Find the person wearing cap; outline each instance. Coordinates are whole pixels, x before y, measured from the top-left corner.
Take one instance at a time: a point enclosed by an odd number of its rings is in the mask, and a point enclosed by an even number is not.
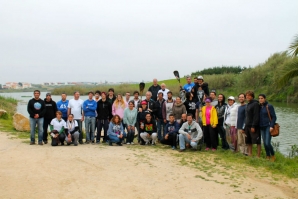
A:
[[[191,113],[187,114],[187,122],[183,123],[183,124],[179,130],[179,141],[180,151],[178,152],[184,152],[186,147],[190,146],[193,148],[191,149],[197,150],[197,147],[198,143],[202,137],[203,135],[202,130],[198,123],[193,120],[193,117]]]
[[[138,142],[142,145],[146,144],[145,143],[145,142],[140,136],[141,131],[141,127],[145,126],[144,125],[144,122],[146,118],[146,114],[149,113],[150,113],[147,109],[147,101],[143,100],[141,103],[141,107],[138,112],[137,117],[137,121],[139,125],[139,129],[140,129],[138,132]]]
[[[62,93],[61,96],[61,100],[56,103],[57,105],[57,110],[61,111],[62,113],[62,118],[66,123],[67,119],[67,113],[69,100],[65,99],[67,98],[67,95],[64,93]]]
[[[165,102],[164,98],[163,97],[163,92],[159,92],[158,95],[158,97],[156,103],[157,110],[156,113],[157,128],[158,136],[158,141],[161,141],[164,136],[164,128],[166,124],[165,122],[164,124],[164,117],[163,119],[162,109]]]
[[[187,83],[182,87],[180,83],[180,88],[181,90],[185,90],[187,92],[185,93],[190,92],[191,92],[192,89],[194,85],[195,84],[191,82],[191,78],[188,74],[186,77],[186,79]]]
[[[112,105],[113,105],[113,104],[116,99],[116,97],[114,93],[114,89],[112,88],[111,87],[108,91],[107,101]]]
[[[52,100],[51,95],[52,94],[48,93],[47,92],[46,97],[44,100],[45,104],[45,108],[46,110],[44,115],[43,132],[43,140],[44,144],[47,144],[48,142],[48,128],[53,118],[54,119],[56,116],[57,106],[56,102]]]
[[[216,151],[217,149],[218,134],[216,130],[217,125],[218,123],[217,112],[214,106],[211,105],[211,100],[210,98],[206,98],[205,101],[205,106],[202,107],[202,121],[203,129],[204,141],[206,142],[206,146],[205,150],[207,151],[211,149],[213,150],[211,151]]]
[[[161,88],[160,84],[159,86],[158,83],[157,79],[153,79],[153,85],[149,87],[148,92],[149,90],[152,94],[151,98],[154,102],[155,101],[157,100],[157,96],[158,92]]]
[[[248,146],[248,156],[252,156],[252,145],[255,144],[257,145],[257,156],[260,157],[261,153],[261,138],[259,124],[260,126],[260,110],[259,103],[258,101],[254,99],[254,92],[249,90],[245,93],[246,97],[247,103],[245,111],[245,131],[246,137],[245,141]]]
[[[45,110],[45,103],[40,97],[40,91],[38,90],[34,90],[34,98],[30,99],[27,106],[27,110],[29,114],[30,130],[30,145],[35,145],[35,130],[37,125],[38,131],[38,143],[39,145],[43,145],[42,140],[43,142],[43,126]]]
[[[97,103],[97,108],[96,110],[98,114],[97,117],[97,131],[96,140],[96,144],[99,144],[100,142],[102,128],[104,130],[104,134],[102,143],[104,143],[108,141],[107,131],[108,131],[109,126],[109,122],[113,116],[112,113],[112,105],[108,102],[107,98],[107,94],[104,92],[101,93],[101,98]]]
[[[88,99],[84,101],[83,105],[83,109],[85,118],[85,126],[86,140],[86,144],[90,144],[90,140],[93,144],[94,142],[94,135],[96,120],[96,115],[97,103],[93,98],[94,93],[91,90],[88,94]]]
[[[141,138],[145,141],[145,145],[149,145],[150,141],[152,141],[151,144],[154,145],[156,144],[157,136],[157,131],[156,122],[153,118],[150,113],[147,113],[145,117],[145,119],[143,123],[140,128],[141,130],[141,135],[140,133]]]
[[[74,91],[74,98],[69,100],[68,109],[68,115],[71,114],[75,115],[74,116],[73,119],[77,121],[79,129],[79,143],[82,144],[83,144],[83,136],[82,127],[82,123],[84,120],[83,103],[85,102],[81,99],[80,98],[80,94],[77,90],[75,93]]]
[[[266,154],[266,159],[271,161],[274,162],[276,158],[275,157],[275,153],[273,147],[271,143],[271,137],[272,137],[270,132],[273,130],[277,118],[275,112],[274,107],[266,101],[266,95],[264,94],[259,94],[260,114],[260,123],[259,121],[260,126],[260,130],[262,137]]]
[[[238,151],[244,155],[247,155],[247,146],[245,141],[245,137],[246,137],[244,129],[245,127],[245,112],[246,106],[245,99],[245,95],[244,93],[240,93],[238,96],[238,100],[240,104],[238,108],[237,119],[237,127],[236,125],[237,131],[237,137]]]
[[[161,89],[157,92],[163,92],[163,97],[166,101],[168,98],[167,94],[169,91],[170,90],[166,88],[166,84],[164,83],[162,83],[161,85]]]
[[[237,150],[237,128],[236,130],[237,119],[238,109],[239,105],[235,102],[235,98],[232,96],[231,95],[228,99],[228,104],[226,107],[224,115],[224,125],[226,133],[226,139],[229,145],[230,149],[234,151],[235,153]]]
[[[215,106],[216,110],[217,110],[218,122],[217,129],[216,129],[221,139],[222,147],[222,149],[226,149],[226,150],[230,148],[229,144],[227,143],[226,136],[226,131],[224,127],[224,116],[227,105],[225,102],[225,96],[223,94],[219,94],[218,97],[218,102]]]
[[[193,87],[192,91],[196,101],[199,101],[198,92],[199,88],[201,87],[201,88],[204,92],[205,96],[206,94],[208,98],[209,94],[209,91],[208,84],[206,81],[205,83],[202,76],[198,76],[197,78],[197,82]]]

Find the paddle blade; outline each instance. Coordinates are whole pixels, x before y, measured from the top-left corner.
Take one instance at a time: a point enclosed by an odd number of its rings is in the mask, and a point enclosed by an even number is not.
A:
[[[140,94],[141,93],[143,93],[145,87],[145,83],[143,82],[142,81],[139,85]]]
[[[176,69],[173,73],[174,73],[174,75],[179,82],[180,84],[180,78],[179,73]]]

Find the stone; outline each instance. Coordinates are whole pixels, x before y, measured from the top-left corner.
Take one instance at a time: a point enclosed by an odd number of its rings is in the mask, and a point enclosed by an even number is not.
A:
[[[30,123],[28,118],[23,115],[19,113],[15,113],[13,117],[13,124],[14,128],[18,131],[30,131]]]
[[[4,116],[7,115],[7,111],[2,109],[0,109],[0,118],[2,117],[6,117]]]

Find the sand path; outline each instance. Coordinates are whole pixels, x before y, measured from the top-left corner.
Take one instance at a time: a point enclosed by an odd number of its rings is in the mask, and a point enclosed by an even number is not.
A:
[[[288,184],[271,184],[270,180],[256,179],[253,177],[241,177],[241,181],[237,180],[235,181],[219,173],[215,173],[207,179],[208,173],[199,170],[188,166],[183,166],[173,154],[177,154],[177,151],[155,149],[151,146],[115,146],[111,147],[104,145],[93,145],[65,146],[51,147],[49,144],[41,146],[36,145],[31,146],[19,139],[12,139],[5,133],[0,133],[0,198],[163,198],[213,198],[295,198],[295,191],[293,186],[297,185],[295,181]],[[236,181],[239,185],[234,185]],[[181,155],[187,155],[187,152]]]

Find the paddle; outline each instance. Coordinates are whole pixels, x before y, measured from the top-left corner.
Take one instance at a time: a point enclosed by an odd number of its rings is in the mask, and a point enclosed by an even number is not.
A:
[[[145,86],[145,83],[143,82],[142,81],[139,85],[140,95],[141,95],[141,99],[142,101],[142,97]]]
[[[179,72],[176,70],[173,72],[175,76],[179,83],[180,83],[180,79]]]

